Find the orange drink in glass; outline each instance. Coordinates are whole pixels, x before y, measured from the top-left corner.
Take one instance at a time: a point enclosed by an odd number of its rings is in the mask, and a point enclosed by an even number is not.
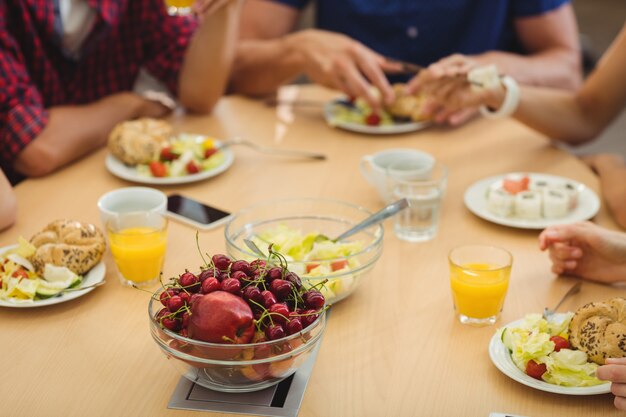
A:
[[[165,0],[166,9],[169,15],[176,16],[189,15],[192,11],[192,6],[196,0]]]
[[[455,311],[461,323],[480,326],[495,324],[502,310],[508,287],[512,263],[512,255],[507,251],[498,247],[479,245],[469,245],[456,248],[449,252],[450,279]]]
[[[167,231],[167,219],[158,213],[141,212],[143,213],[123,213],[111,219],[107,225],[110,249],[120,274],[120,279],[124,285],[148,286],[158,281],[162,268],[166,251]]]

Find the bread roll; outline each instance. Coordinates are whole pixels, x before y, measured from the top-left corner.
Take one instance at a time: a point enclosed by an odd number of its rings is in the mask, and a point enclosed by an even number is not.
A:
[[[615,298],[604,302],[594,302],[581,307],[574,315],[570,323],[569,330],[570,334],[569,339],[571,346],[587,353],[590,360],[599,364],[604,364],[606,358],[615,358],[626,357],[626,298]]]
[[[126,164],[133,166],[139,164],[145,164],[158,159],[160,151],[167,143],[172,134],[172,128],[170,124],[164,121],[150,118],[143,118],[136,120],[123,122],[116,125],[109,136],[108,143],[108,148],[114,156]]]
[[[425,119],[423,112],[424,98],[420,95],[409,95],[405,93],[406,84],[393,84],[393,88],[395,95],[395,101],[385,109],[393,116],[405,118],[409,118],[414,121],[420,121]]]
[[[64,266],[79,275],[83,275],[99,262],[106,248],[104,237],[98,228],[91,224],[84,224],[76,221],[64,220],[58,220],[49,224],[40,232],[34,235],[30,241],[36,248],[36,252],[31,258],[31,262],[38,273],[42,274],[46,263],[58,266]]]

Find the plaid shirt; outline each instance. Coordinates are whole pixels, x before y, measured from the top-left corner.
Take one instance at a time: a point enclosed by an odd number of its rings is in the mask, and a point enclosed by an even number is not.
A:
[[[171,17],[167,15],[163,0],[86,0],[97,13],[94,27],[81,48],[79,58],[71,56],[62,49],[63,32],[58,0],[0,0],[0,166],[9,176],[13,176],[12,168],[16,155],[34,139],[46,125],[48,117],[47,108],[67,104],[85,104],[114,93],[131,90],[141,67],[167,85],[172,92],[177,92],[178,75],[186,49],[196,25],[194,20],[183,17]]]

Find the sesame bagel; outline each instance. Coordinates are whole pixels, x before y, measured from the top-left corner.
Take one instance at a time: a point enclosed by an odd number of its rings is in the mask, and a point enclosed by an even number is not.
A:
[[[587,353],[590,360],[599,364],[604,364],[606,358],[615,358],[626,357],[626,298],[615,298],[604,302],[593,302],[586,305],[577,310],[570,323],[569,330],[569,339],[571,346]]]
[[[161,150],[167,143],[172,134],[172,128],[170,124],[164,121],[150,118],[141,118],[141,119],[123,122],[116,125],[109,135],[108,144],[108,148],[114,156],[126,164],[133,166],[139,164],[146,164],[157,159]]]
[[[46,264],[51,264],[57,266],[64,266],[79,275],[85,274],[100,261],[106,247],[104,237],[98,228],[91,224],[87,224],[69,220],[57,220],[47,225],[43,230],[32,237],[30,241],[37,251],[30,259],[34,267],[41,274]]]

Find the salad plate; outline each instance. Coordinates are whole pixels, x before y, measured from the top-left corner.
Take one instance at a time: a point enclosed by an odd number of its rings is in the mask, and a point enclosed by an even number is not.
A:
[[[589,219],[596,215],[600,207],[600,201],[595,192],[583,184],[573,180],[563,177],[538,173],[510,173],[486,178],[478,181],[469,187],[464,194],[464,203],[471,212],[482,219],[501,225],[524,229],[543,229],[549,226],[559,224],[565,224]],[[528,219],[497,215],[488,209],[488,192],[496,185],[502,183],[505,177],[516,176],[527,175],[531,181],[543,181],[549,183],[565,183],[573,185],[578,193],[576,207],[562,217],[556,218],[550,218]]]
[[[104,262],[100,261],[88,273],[84,275],[83,279],[80,285],[74,290],[63,293],[60,295],[45,299],[37,300],[22,300],[18,301],[4,300],[0,300],[0,307],[23,308],[31,308],[40,307],[57,304],[72,300],[80,297],[95,289],[94,285],[98,284],[104,280],[106,270]],[[18,245],[11,245],[1,248],[0,249],[0,254],[17,246]],[[82,287],[90,287],[83,290],[78,289]]]
[[[413,121],[401,122],[395,121],[387,114],[383,114],[380,124],[375,126],[366,124],[363,119],[366,110],[355,106],[353,109],[345,104],[345,99],[337,99],[326,103],[324,110],[324,117],[328,125],[353,132],[374,135],[384,135],[408,133],[418,131],[431,125],[431,121],[425,121],[415,122]]]
[[[489,355],[494,365],[503,373],[510,378],[522,384],[542,391],[560,394],[571,395],[593,395],[610,393],[611,384],[607,382],[604,384],[586,387],[569,387],[552,384],[534,378],[521,371],[515,364],[508,350],[505,346],[501,339],[501,332],[497,331],[493,336],[489,344]],[[506,325],[505,327],[519,327],[524,321],[524,319],[519,319]]]
[[[234,153],[228,148],[221,148],[222,142],[214,139],[215,146],[223,156],[222,161],[216,166],[199,172],[194,174],[188,174],[179,176],[161,177],[155,177],[142,173],[138,167],[130,166],[126,165],[114,156],[110,154],[105,158],[105,164],[110,173],[118,177],[133,182],[154,185],[170,185],[191,183],[204,180],[219,175],[228,169],[234,161]],[[202,141],[207,138],[201,135],[181,134],[185,136],[193,136],[198,141]]]

